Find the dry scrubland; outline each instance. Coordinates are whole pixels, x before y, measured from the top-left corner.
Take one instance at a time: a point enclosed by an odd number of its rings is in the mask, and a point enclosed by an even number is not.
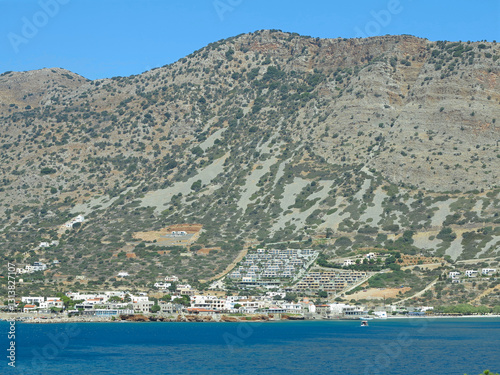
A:
[[[3,260],[24,263],[61,261],[49,274],[26,277],[24,289],[53,291],[62,285],[74,284],[83,275],[89,288],[143,288],[165,275],[175,274],[193,283],[222,275],[250,243],[257,245],[317,247],[329,260],[368,247],[413,254],[443,257],[450,261],[498,257],[500,243],[499,132],[497,119],[500,100],[500,46],[494,42],[434,42],[411,36],[390,36],[361,39],[319,39],[271,30],[241,35],[211,44],[174,63],[137,75],[91,81],[61,68],[26,72],[4,72],[0,77],[0,168],[0,241]],[[188,223],[204,226],[189,243],[176,243],[161,236],[174,226]],[[38,242],[57,238],[57,227],[81,212],[87,221],[60,237],[60,245],[34,252]],[[116,273],[126,270],[133,276],[126,280],[116,280]],[[198,250],[212,247],[208,255]]]

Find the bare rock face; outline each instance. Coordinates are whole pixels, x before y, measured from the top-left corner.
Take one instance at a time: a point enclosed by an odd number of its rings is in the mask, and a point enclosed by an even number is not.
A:
[[[226,322],[239,322],[240,320],[238,318],[230,316],[222,315],[221,317],[221,321]]]
[[[125,265],[142,286],[151,283],[159,270],[209,280],[230,266],[245,243],[266,241],[277,242],[309,238],[321,235],[350,236],[353,247],[389,246],[405,231],[427,231],[412,250],[453,257],[494,256],[500,207],[498,196],[500,176],[500,46],[495,42],[434,42],[408,35],[353,39],[322,39],[266,30],[217,41],[171,64],[137,75],[91,81],[63,69],[45,69],[29,72],[6,72],[0,76],[0,241],[9,257],[22,257],[45,237],[65,236],[56,253],[47,252],[49,260],[61,255],[73,261],[61,262],[61,275],[85,274],[89,278],[110,280],[109,266],[115,276]],[[201,261],[191,252],[182,252],[182,258],[169,248],[151,252],[145,247],[137,247],[136,232],[159,231],[170,224],[202,224],[198,244],[218,247]],[[442,244],[437,235],[443,226],[460,225],[456,241]],[[60,230],[62,225],[79,213],[90,218],[76,231]],[[132,254],[136,261],[125,263],[119,255]],[[479,229],[483,230],[477,246],[471,246],[470,238],[477,238]],[[463,233],[474,227],[475,235]]]
[[[282,319],[287,320],[303,320],[305,319],[304,316],[296,316],[284,314],[281,317]]]
[[[145,322],[150,321],[150,318],[144,315],[140,314],[136,314],[132,315],[120,315],[120,319],[123,320],[135,322]]]
[[[393,183],[441,191],[487,189],[496,186],[499,176],[495,171],[500,133],[497,122],[500,100],[499,60],[500,48],[496,43],[434,42],[410,36],[391,36],[362,39],[330,39],[308,38],[280,32],[264,31],[243,35],[213,44],[171,65],[149,71],[137,76],[91,81],[60,68],[23,72],[8,72],[0,76],[0,112],[9,137],[15,138],[22,134],[14,113],[21,111],[27,123],[39,125],[41,134],[48,134],[54,120],[62,126],[62,134],[79,122],[66,139],[73,146],[66,156],[71,157],[78,152],[91,155],[94,151],[107,154],[113,152],[81,144],[84,138],[75,134],[75,129],[94,128],[93,144],[126,142],[132,140],[119,135],[118,124],[132,124],[136,121],[151,130],[162,128],[176,141],[158,143],[162,155],[168,155],[174,143],[196,142],[197,127],[211,132],[206,126],[230,119],[222,113],[243,109],[249,120],[263,130],[268,127],[269,115],[275,110],[278,122],[281,117],[283,130],[297,143],[310,142],[328,163],[365,164],[379,171]],[[25,163],[37,156],[33,152],[22,157]],[[262,110],[254,111],[255,99],[261,102]],[[108,129],[114,127],[103,134],[99,129]],[[137,153],[126,151],[131,157]],[[22,137],[19,146],[26,143]],[[44,116],[38,112],[45,108]],[[99,140],[106,133],[108,138]]]
[[[257,316],[252,316],[251,319],[253,321],[267,321],[269,320],[269,316],[267,315],[255,315]]]

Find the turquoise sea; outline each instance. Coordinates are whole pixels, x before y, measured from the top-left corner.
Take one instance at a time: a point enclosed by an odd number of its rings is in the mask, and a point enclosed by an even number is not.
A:
[[[252,323],[90,323],[68,324],[35,324],[17,323],[16,328],[16,369],[7,366],[9,360],[4,356],[0,374],[202,374],[402,374],[406,375],[437,374],[476,375],[486,369],[500,371],[500,318],[444,319],[418,319],[372,320],[369,327],[360,327],[360,321],[319,321]],[[4,353],[8,352],[8,322],[0,322]]]

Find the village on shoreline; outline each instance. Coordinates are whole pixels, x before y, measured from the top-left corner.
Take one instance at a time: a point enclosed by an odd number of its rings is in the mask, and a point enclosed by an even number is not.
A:
[[[413,306],[410,300],[405,303],[379,304],[345,303],[345,301],[330,301],[326,298],[301,297],[284,291],[269,291],[262,295],[245,295],[241,292],[235,295],[221,291],[199,291],[186,284],[181,284],[176,276],[171,276],[161,285],[171,294],[157,293],[131,293],[126,291],[82,292],[57,293],[56,297],[24,296],[19,299],[16,306],[1,306],[0,320],[36,323],[124,322],[260,322],[285,321],[358,320],[413,318],[500,317],[500,312],[497,307],[492,309],[484,306],[461,305],[445,307]]]
[[[173,275],[161,277],[146,290],[69,291],[56,293],[52,296],[35,295],[19,296],[0,306],[0,319],[33,323],[150,321],[173,322],[235,322],[248,321],[385,319],[392,318],[419,317],[499,316],[500,306],[489,307],[482,305],[464,303],[452,306],[439,306],[425,305],[425,299],[418,299],[439,281],[451,285],[474,285],[476,279],[491,283],[494,292],[498,285],[498,273],[496,269],[484,268],[479,270],[467,269],[468,265],[445,267],[444,259],[369,252],[360,254],[353,258],[339,259],[337,264],[328,263],[317,251],[307,249],[256,249],[251,251],[229,272],[222,278],[215,280],[206,288],[199,290],[185,280]],[[433,276],[416,292],[405,284],[390,288],[378,287],[376,279],[404,269],[408,272],[419,267],[440,267],[440,271]],[[37,263],[26,272],[45,272],[43,264]],[[118,275],[123,278],[131,277],[125,271]],[[21,275],[27,270],[18,270]]]

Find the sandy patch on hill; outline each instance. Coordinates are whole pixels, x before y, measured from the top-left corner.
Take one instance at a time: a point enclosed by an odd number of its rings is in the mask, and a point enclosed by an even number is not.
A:
[[[132,235],[134,239],[145,241],[152,241],[156,240],[157,243],[161,243],[163,245],[188,245],[196,241],[202,228],[202,224],[175,224],[162,229],[156,231],[136,232]],[[183,236],[177,237],[166,237],[174,231],[185,231],[187,234],[186,238],[183,238]]]
[[[360,291],[346,297],[345,298],[358,300],[359,299],[378,299],[383,300],[385,296],[385,298],[397,298],[399,291],[403,294],[412,289],[409,287],[402,288],[389,288],[375,289],[377,288],[364,289],[367,291]]]

